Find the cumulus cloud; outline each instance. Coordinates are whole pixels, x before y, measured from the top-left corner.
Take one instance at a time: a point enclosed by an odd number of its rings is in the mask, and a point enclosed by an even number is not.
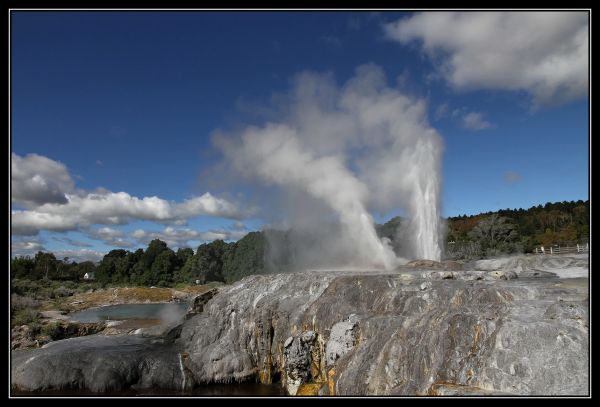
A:
[[[98,229],[89,229],[87,234],[90,238],[99,240],[103,241],[106,245],[124,248],[132,247],[133,243],[130,241],[125,239],[125,233],[121,231],[107,227],[103,227]]]
[[[587,95],[588,85],[588,30],[588,12],[560,11],[537,11],[533,12],[441,12],[421,13],[383,25],[387,37],[403,44],[420,41],[422,49],[435,62],[439,74],[443,77],[457,90],[490,89],[524,90],[531,94],[536,105],[553,105],[567,102]]]
[[[491,123],[483,119],[483,114],[478,112],[469,112],[462,117],[463,121],[463,126],[468,129],[478,131],[476,130],[481,130],[492,127]]]
[[[141,239],[145,237],[146,236],[146,232],[145,231],[141,229],[137,229],[131,233],[131,236],[135,238],[136,239]]]
[[[106,253],[100,252],[95,250],[87,249],[72,249],[68,250],[58,250],[52,251],[57,259],[63,259],[68,256],[69,262],[74,261],[79,263],[86,261],[98,262],[102,260],[102,259]]]
[[[11,244],[11,257],[34,257],[38,251],[48,252],[50,250],[47,250],[39,239],[25,239],[17,237],[12,239]],[[71,261],[79,262],[88,261],[99,262],[105,254],[105,253],[90,249],[81,249],[55,250],[50,251],[55,255],[56,259],[61,260],[68,256],[70,262]]]
[[[203,242],[211,242],[215,240],[238,240],[247,234],[249,230],[238,228],[231,230],[220,230],[198,231],[187,228],[174,228],[169,226],[160,231],[146,231],[138,229],[130,233],[131,237],[137,240],[138,244],[147,245],[152,239],[159,239],[167,243],[170,248],[194,247]]]
[[[505,183],[511,185],[521,181],[522,177],[520,174],[514,171],[509,171],[505,173],[503,178],[504,178]]]
[[[27,210],[13,209],[11,223],[12,233],[16,235],[36,235],[41,230],[62,232],[84,228],[94,224],[105,225],[122,225],[134,220],[144,220],[162,222],[184,223],[186,219],[204,215],[240,219],[250,214],[250,210],[243,210],[237,205],[224,199],[214,196],[208,192],[200,196],[187,199],[180,203],[165,200],[156,196],[139,198],[124,192],[113,192],[100,188],[93,192],[75,191],[73,181],[64,165],[45,157],[37,155],[29,155],[24,158],[12,153],[12,196],[13,202],[25,205]]]
[[[39,251],[45,251],[45,248],[40,240],[36,239],[26,239],[28,240],[20,239],[12,239],[11,244],[11,257],[32,256]]]
[[[28,154],[24,158],[12,152],[11,161],[11,198],[13,203],[29,207],[33,207],[47,203],[60,204],[64,204],[68,202],[66,194],[72,192],[74,188],[74,183],[64,164],[36,154]]]
[[[243,211],[236,205],[224,199],[218,198],[207,192],[201,196],[185,200],[183,203],[173,206],[174,220],[201,215],[206,215],[219,216],[234,219],[240,219],[250,214],[252,210]]]

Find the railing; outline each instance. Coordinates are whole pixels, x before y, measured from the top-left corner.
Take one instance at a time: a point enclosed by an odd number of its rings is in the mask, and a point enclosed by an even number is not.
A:
[[[546,247],[542,246],[538,248],[536,246],[534,253],[539,254],[557,254],[576,253],[580,253],[589,252],[589,243],[584,244],[586,245],[580,244],[575,245],[577,246],[552,246]]]

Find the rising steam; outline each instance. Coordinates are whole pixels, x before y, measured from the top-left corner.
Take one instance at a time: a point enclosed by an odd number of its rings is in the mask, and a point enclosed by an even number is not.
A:
[[[276,118],[259,127],[249,126],[231,134],[216,132],[214,140],[234,169],[245,176],[269,185],[277,185],[293,197],[306,196],[306,200],[294,199],[294,210],[288,211],[288,224],[301,229],[314,222],[307,218],[320,216],[323,212],[302,210],[302,201],[319,203],[333,213],[341,226],[341,234],[326,236],[322,243],[323,255],[338,258],[314,260],[311,265],[376,266],[391,269],[404,260],[397,257],[388,242],[378,239],[369,210],[385,212],[400,208],[406,211],[410,220],[407,241],[411,243],[411,250],[406,257],[440,260],[440,164],[442,144],[437,132],[427,124],[425,101],[410,98],[387,86],[385,75],[380,67],[370,64],[357,67],[355,76],[339,88],[331,75],[304,73],[295,78],[291,92],[278,100]]]

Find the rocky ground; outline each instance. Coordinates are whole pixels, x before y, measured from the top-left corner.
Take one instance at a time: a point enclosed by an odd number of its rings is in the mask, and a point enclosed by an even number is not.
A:
[[[12,351],[12,385],[14,389],[29,390],[84,388],[99,392],[132,387],[191,388],[199,383],[257,380],[263,383],[279,382],[292,395],[477,395],[500,394],[523,395],[589,395],[589,301],[587,256],[553,257],[522,256],[462,264],[412,263],[393,272],[369,271],[318,271],[249,277],[201,300],[202,306],[182,324],[145,336],[90,336],[54,342],[33,351]]]
[[[108,335],[127,334],[152,327],[160,324],[160,320],[144,320],[110,321],[98,323],[82,323],[68,320],[70,313],[90,308],[122,304],[157,303],[176,301],[190,301],[199,295],[213,289],[208,285],[184,287],[180,289],[148,287],[124,287],[93,290],[45,302],[42,306],[43,311],[38,311],[39,323],[32,325],[24,325],[16,326],[11,329],[11,350],[22,349],[38,348],[52,341],[100,333]]]

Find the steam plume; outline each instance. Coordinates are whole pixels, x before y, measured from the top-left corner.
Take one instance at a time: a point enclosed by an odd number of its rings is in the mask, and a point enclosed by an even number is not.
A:
[[[268,185],[277,185],[291,195],[306,194],[334,213],[343,230],[343,236],[338,236],[336,244],[344,246],[352,257],[338,260],[345,265],[394,267],[403,260],[396,257],[388,242],[380,240],[377,236],[370,210],[385,212],[399,208],[405,209],[410,219],[409,229],[411,246],[410,257],[440,260],[440,211],[439,206],[441,141],[436,131],[429,126],[426,119],[426,107],[423,101],[408,97],[387,86],[385,75],[380,67],[370,64],[358,67],[354,76],[340,88],[330,74],[302,73],[295,78],[291,92],[279,98],[273,120],[268,121],[260,127],[249,126],[231,134],[216,133],[214,139],[226,158],[238,172]],[[291,225],[302,225],[307,217],[298,218],[291,213]]]

